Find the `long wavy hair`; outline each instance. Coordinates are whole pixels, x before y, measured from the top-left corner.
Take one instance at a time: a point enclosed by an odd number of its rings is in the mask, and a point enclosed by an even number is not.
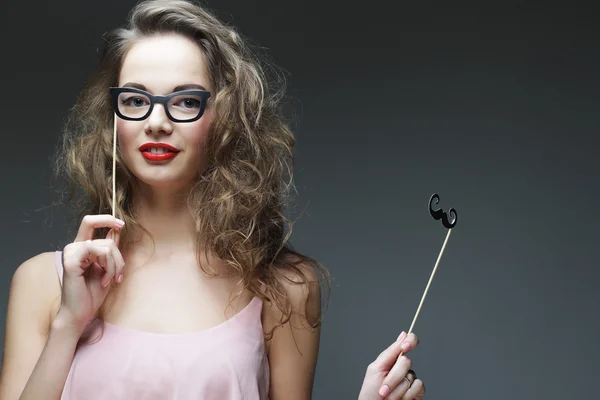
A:
[[[327,269],[315,260],[294,250],[291,245],[292,221],[285,214],[293,184],[294,136],[283,115],[284,80],[277,69],[260,58],[257,51],[233,28],[220,21],[213,13],[198,4],[181,0],[151,0],[138,3],[129,14],[127,26],[105,33],[98,66],[72,108],[65,126],[56,166],[57,175],[69,181],[69,204],[75,206],[78,225],[83,216],[89,214],[112,214],[112,144],[114,116],[108,88],[117,85],[121,66],[129,49],[140,39],[163,34],[179,34],[194,41],[203,52],[214,91],[211,99],[215,117],[210,127],[207,142],[207,169],[201,173],[187,200],[196,228],[195,239],[199,263],[202,254],[210,253],[222,260],[239,274],[239,294],[246,290],[277,306],[283,315],[281,323],[289,321],[292,310],[284,285],[299,284],[309,288],[306,301],[312,292],[322,294],[322,282],[330,283]],[[134,241],[132,231],[145,230],[137,220],[132,195],[137,182],[117,151],[116,198],[116,215],[127,223],[120,236],[121,248]],[[315,329],[322,320],[321,313],[305,320]],[[95,238],[105,237],[107,229],[95,232]],[[97,317],[100,321],[106,309],[104,304]],[[313,273],[305,273],[308,265]]]

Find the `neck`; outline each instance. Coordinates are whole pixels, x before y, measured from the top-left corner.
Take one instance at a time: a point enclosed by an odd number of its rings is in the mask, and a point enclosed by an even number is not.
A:
[[[193,219],[187,204],[187,196],[190,190],[175,190],[164,188],[155,188],[145,185],[141,185],[137,188],[134,202],[137,220],[150,234],[158,250],[164,248],[171,251],[177,248],[186,247],[194,245],[195,228]],[[142,231],[143,239],[142,243],[147,243],[148,238],[146,232]]]

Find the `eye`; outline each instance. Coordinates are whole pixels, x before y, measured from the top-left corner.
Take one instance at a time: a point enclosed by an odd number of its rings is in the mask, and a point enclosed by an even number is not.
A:
[[[121,103],[124,105],[136,107],[141,107],[146,105],[150,103],[145,98],[137,96],[133,96],[126,98],[122,99]]]
[[[192,98],[187,98],[180,101],[183,103],[184,108],[199,108],[200,104],[200,101],[196,99]]]

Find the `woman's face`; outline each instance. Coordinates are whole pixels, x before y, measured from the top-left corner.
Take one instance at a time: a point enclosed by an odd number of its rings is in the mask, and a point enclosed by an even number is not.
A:
[[[117,127],[119,148],[124,162],[133,174],[142,182],[155,188],[174,190],[189,188],[197,179],[199,175],[206,167],[206,156],[204,144],[212,118],[212,107],[206,107],[201,118],[192,122],[174,122],[168,118],[164,108],[161,104],[156,103],[151,113],[146,119],[139,121],[131,121],[118,118]],[[202,89],[211,91],[204,55],[196,44],[182,36],[166,35],[149,38],[136,42],[126,55],[119,77],[119,86],[141,89],[153,95],[167,95],[173,92],[191,89]],[[158,143],[168,144],[177,150],[167,156],[155,156],[165,151],[161,149],[152,150],[146,146],[162,147]],[[128,103],[135,107],[144,105],[144,99],[135,97],[134,93],[127,93]],[[187,110],[197,107],[193,100],[180,100],[175,106]]]

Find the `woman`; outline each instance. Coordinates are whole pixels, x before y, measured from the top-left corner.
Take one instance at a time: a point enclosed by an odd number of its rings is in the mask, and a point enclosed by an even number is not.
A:
[[[203,9],[186,1],[156,1],[140,2],[132,12],[128,29],[118,29],[107,36],[99,67],[76,104],[67,125],[58,166],[84,194],[78,199],[80,222],[76,239],[59,252],[43,253],[21,264],[13,276],[7,316],[1,399],[310,399],[318,351],[321,316],[321,281],[327,282],[327,270],[314,260],[291,249],[287,240],[291,231],[283,212],[291,175],[294,137],[282,119],[277,91],[266,85],[264,70],[237,33]],[[417,346],[415,335],[402,336],[368,367],[359,399],[412,399],[424,396],[423,384],[410,370],[410,358],[399,354]],[[113,188],[113,128],[117,133],[116,175]]]

